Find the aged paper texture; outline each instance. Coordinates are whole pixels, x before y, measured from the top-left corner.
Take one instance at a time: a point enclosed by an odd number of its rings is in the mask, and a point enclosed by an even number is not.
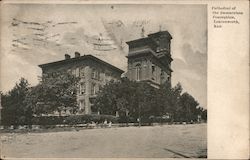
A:
[[[1,159],[45,159],[101,159],[153,159],[157,158],[166,159],[183,158],[232,159],[249,159],[249,1],[245,0],[236,1],[180,1],[161,0],[129,1],[122,0],[114,1],[103,0],[95,1],[73,0],[57,1],[3,0],[1,4],[1,32],[0,75],[1,107],[0,107]]]

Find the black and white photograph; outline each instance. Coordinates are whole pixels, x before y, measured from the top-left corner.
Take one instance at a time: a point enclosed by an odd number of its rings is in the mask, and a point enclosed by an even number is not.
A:
[[[1,47],[1,104],[0,112],[1,152],[1,159],[10,158],[207,158],[207,102],[207,43],[208,39],[207,16],[207,4],[27,4],[13,4],[2,5],[1,34],[2,38]]]

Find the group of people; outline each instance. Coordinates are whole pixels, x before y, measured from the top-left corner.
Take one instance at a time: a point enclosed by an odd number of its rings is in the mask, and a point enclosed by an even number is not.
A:
[[[111,128],[112,127],[112,123],[110,120],[109,123],[106,119],[101,123],[99,123],[99,124],[101,127],[101,128],[105,127],[104,128],[108,127]],[[98,123],[97,123],[93,121],[92,121],[91,125],[95,125],[94,126],[98,125]]]
[[[108,122],[105,118],[104,124],[103,122],[105,128],[106,127],[108,126],[110,128],[112,126],[112,122],[110,121]]]

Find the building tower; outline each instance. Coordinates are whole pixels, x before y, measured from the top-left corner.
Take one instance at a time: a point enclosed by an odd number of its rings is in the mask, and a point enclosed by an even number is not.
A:
[[[162,84],[167,81],[171,82],[171,71],[172,73],[171,64],[172,60],[171,53],[171,41],[172,37],[168,31],[161,31],[154,33],[142,38],[127,42],[126,42],[129,46],[129,52],[127,57],[128,59],[128,70],[126,75],[130,80],[139,81],[145,81],[149,83],[153,86],[157,88]]]

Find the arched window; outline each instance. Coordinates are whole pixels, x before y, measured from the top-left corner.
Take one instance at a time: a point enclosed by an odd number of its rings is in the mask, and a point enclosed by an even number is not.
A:
[[[136,79],[137,81],[141,80],[141,66],[142,65],[138,64],[136,66]]]

